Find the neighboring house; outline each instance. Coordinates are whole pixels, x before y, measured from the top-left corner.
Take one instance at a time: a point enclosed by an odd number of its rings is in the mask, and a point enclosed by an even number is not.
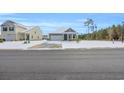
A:
[[[77,36],[78,33],[74,30],[71,28],[59,28],[56,32],[50,33],[49,34],[49,39],[53,41],[72,41],[76,39],[78,35]]]
[[[43,40],[48,40],[48,38],[49,40],[48,35],[43,35],[43,39],[42,37]]]
[[[40,29],[40,27],[36,26],[32,26],[28,27],[30,26],[25,26],[21,24],[19,24],[15,22],[8,20],[4,22],[1,26],[1,37],[7,41],[13,41],[28,40],[41,40],[42,38],[42,33]]]

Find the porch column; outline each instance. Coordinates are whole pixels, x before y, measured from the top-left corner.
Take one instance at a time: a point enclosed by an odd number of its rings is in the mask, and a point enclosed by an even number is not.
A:
[[[26,40],[26,31],[25,33],[25,42]]]
[[[67,41],[69,41],[69,34],[67,34]]]
[[[73,35],[72,33],[71,37],[73,41],[74,40]]]

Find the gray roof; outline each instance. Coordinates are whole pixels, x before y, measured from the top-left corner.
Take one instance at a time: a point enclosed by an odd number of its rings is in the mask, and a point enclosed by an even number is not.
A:
[[[5,21],[2,25],[1,23],[1,26],[10,25],[16,25],[22,27],[26,29],[30,28],[29,27],[15,22],[10,20]]]
[[[20,32],[20,33],[23,32],[27,32],[28,33],[33,29],[35,28],[40,29],[40,27],[38,26],[32,26],[28,29]]]
[[[58,28],[55,32],[49,33],[52,34],[57,34],[70,33],[78,33],[76,31],[71,28],[60,27],[62,28]]]
[[[32,29],[35,28],[39,28],[39,26],[26,26],[15,22],[10,20],[8,20],[4,22],[1,26],[10,25],[15,25],[19,26],[23,28],[25,28],[25,30],[20,32],[28,32]]]

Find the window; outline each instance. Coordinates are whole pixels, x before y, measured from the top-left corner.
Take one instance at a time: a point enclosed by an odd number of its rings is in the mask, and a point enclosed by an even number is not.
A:
[[[14,31],[14,27],[9,27],[9,31]]]
[[[3,27],[2,31],[7,31],[7,27]]]

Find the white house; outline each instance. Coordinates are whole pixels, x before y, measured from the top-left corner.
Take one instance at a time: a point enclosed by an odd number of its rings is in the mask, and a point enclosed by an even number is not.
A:
[[[78,35],[77,36],[78,33],[74,30],[71,28],[62,28],[64,27],[57,29],[58,30],[52,33],[49,33],[49,39],[53,41],[71,41],[76,39]]]
[[[42,38],[42,33],[40,27],[36,26],[27,26],[14,22],[10,20],[8,20],[4,22],[1,26],[1,38],[6,40],[7,41],[13,41],[28,40],[41,40]]]

